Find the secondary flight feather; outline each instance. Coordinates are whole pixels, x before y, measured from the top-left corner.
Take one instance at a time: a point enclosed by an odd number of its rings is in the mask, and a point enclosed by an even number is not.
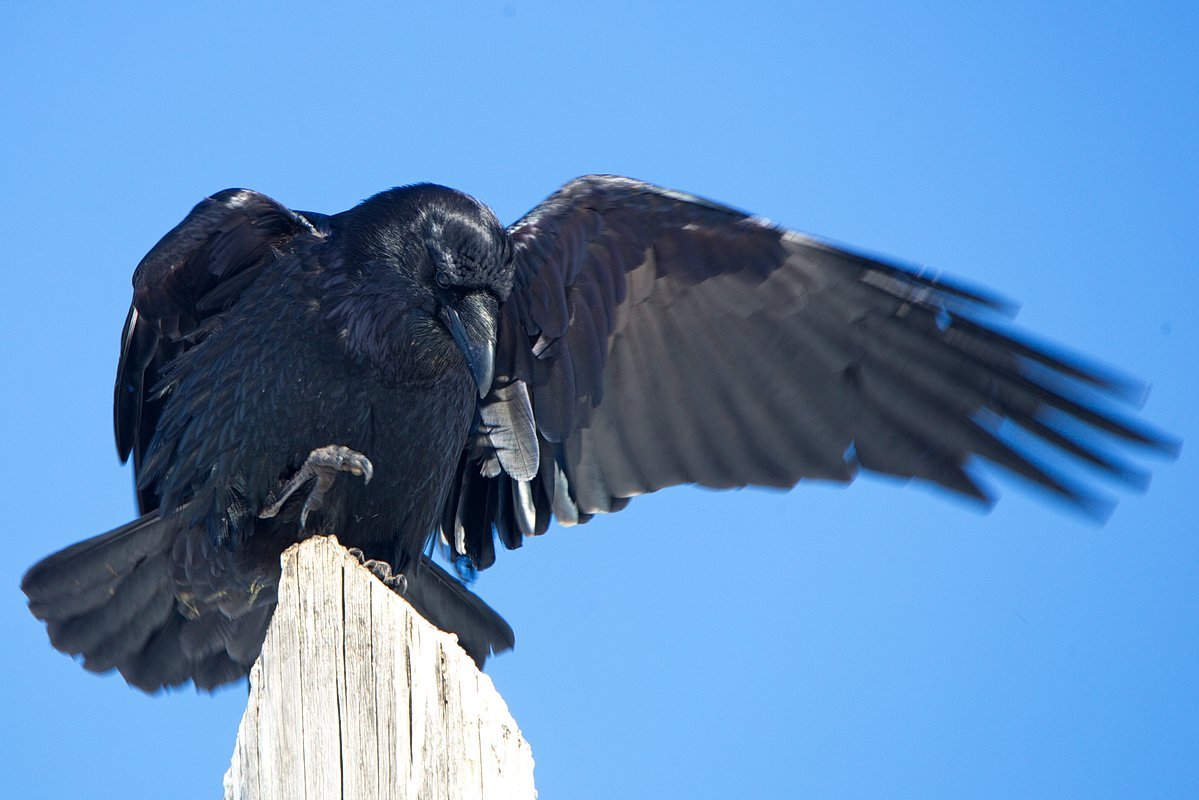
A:
[[[570,525],[622,509],[633,496],[679,484],[791,487],[804,478],[848,482],[862,469],[928,482],[987,505],[995,501],[978,462],[994,463],[1095,517],[1109,513],[1113,501],[1093,485],[1096,474],[1135,489],[1148,483],[1134,455],[1177,453],[1178,443],[1119,409],[1143,401],[1144,387],[1105,368],[1009,330],[1004,302],[967,286],[863,255],[701,198],[613,175],[571,181],[507,229],[482,203],[452,189],[424,184],[387,191],[335,216],[295,211],[249,189],[224,190],[201,202],[137,266],[113,401],[120,457],[133,457],[141,518],[35,564],[21,584],[56,646],[97,670],[116,668],[134,685],[148,690],[189,681],[208,688],[244,675],[258,653],[275,601],[281,550],[307,535],[333,533],[437,625],[455,632],[476,661],[513,645],[512,631],[496,613],[425,555],[436,533],[466,571],[494,563],[496,540],[513,549],[557,520]]]

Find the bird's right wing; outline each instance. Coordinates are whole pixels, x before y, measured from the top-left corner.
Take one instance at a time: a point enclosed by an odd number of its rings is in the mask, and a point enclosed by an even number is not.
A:
[[[1144,388],[1096,365],[1001,329],[1006,304],[963,285],[859,254],[697,197],[614,176],[592,176],[570,182],[510,228],[517,266],[515,288],[501,309],[493,391],[483,403],[480,444],[464,456],[456,487],[443,516],[443,535],[480,568],[494,560],[493,529],[510,548],[547,525],[551,514],[568,524],[621,508],[633,496],[676,484],[792,486],[803,477],[848,482],[861,468],[936,484],[989,505],[994,499],[971,466],[978,456],[1006,468],[1093,514],[1102,515],[1110,503],[1067,470],[1055,469],[1054,453],[1064,453],[1132,486],[1144,485],[1148,475],[1110,452],[1111,443],[1132,443],[1170,452],[1177,443],[1111,411],[1111,401],[1138,402]]]
[[[164,400],[158,386],[168,364],[201,339],[270,262],[293,248],[298,238],[326,236],[325,216],[293,211],[264,195],[247,189],[226,189],[203,200],[142,259],[133,276],[134,294],[122,335],[121,351],[114,393],[114,427],[118,450],[123,462],[132,454],[136,477],[142,473],[142,462],[156,429]],[[138,501],[142,513],[153,511],[157,502],[154,486],[139,486]]]

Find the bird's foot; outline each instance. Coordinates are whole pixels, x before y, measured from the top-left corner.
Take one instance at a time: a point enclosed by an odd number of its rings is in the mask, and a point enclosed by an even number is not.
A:
[[[258,514],[258,518],[271,518],[277,515],[285,503],[293,494],[310,481],[316,480],[306,499],[300,514],[300,529],[305,529],[308,516],[311,511],[320,509],[323,505],[325,496],[339,473],[344,472],[363,477],[365,483],[369,483],[373,475],[373,465],[365,455],[341,445],[328,445],[311,451],[302,467],[281,487],[268,495],[264,509]]]
[[[349,548],[348,552],[355,558],[385,585],[401,596],[407,592],[407,577],[402,573],[393,573],[391,566],[387,562],[371,559],[367,559],[363,551],[357,548]]]

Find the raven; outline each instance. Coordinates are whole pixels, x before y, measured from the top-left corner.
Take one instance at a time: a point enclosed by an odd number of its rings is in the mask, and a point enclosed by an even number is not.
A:
[[[334,533],[432,622],[455,633],[476,662],[513,645],[513,632],[495,612],[428,557],[435,531],[464,574],[493,564],[496,539],[509,549],[546,530],[552,516],[568,526],[623,508],[631,497],[673,485],[792,487],[803,478],[850,482],[861,469],[926,481],[989,506],[995,500],[976,463],[993,462],[1099,519],[1110,511],[1112,500],[1087,484],[1079,465],[1138,489],[1149,475],[1118,452],[1125,445],[1173,456],[1179,442],[1112,409],[1145,398],[1140,384],[1003,327],[1010,305],[973,287],[852,251],[699,197],[618,176],[574,179],[507,229],[485,205],[453,189],[424,183],[385,191],[338,215],[294,211],[253,190],[229,189],[203,200],[136,268],[115,386],[115,433],[121,459],[133,458],[140,519],[51,555],[30,569],[21,585],[56,648],[82,657],[88,670],[118,669],[129,683],[148,691],[189,681],[207,689],[244,676],[259,652],[276,599],[281,550],[308,535]]]

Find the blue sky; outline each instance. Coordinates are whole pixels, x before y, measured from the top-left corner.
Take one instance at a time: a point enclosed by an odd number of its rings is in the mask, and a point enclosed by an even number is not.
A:
[[[533,540],[482,575],[476,587],[517,629],[518,647],[489,670],[533,746],[542,797],[1199,797],[1199,541],[1195,529],[1199,294],[1199,7],[1192,3],[1006,3],[982,10],[957,3],[603,3],[496,2],[260,5],[246,2],[99,8],[47,2],[12,6],[0,31],[0,216],[6,223],[0,346],[6,390],[0,394],[6,543],[0,582],[0,719],[9,733],[0,755],[11,797],[211,797],[219,790],[245,697],[244,689],[147,697],[111,677],[95,677],[51,649],[16,587],[25,568],[51,550],[118,525],[134,515],[129,470],[118,465],[111,438],[111,385],[133,266],[202,196],[230,185],[256,188],[295,208],[336,212],[389,185],[431,179],[476,194],[510,222],[575,174],[613,171],[710,196],[804,230],[949,272],[1022,301],[1021,326],[1121,367],[1154,384],[1145,416],[1188,441],[1179,462],[1158,465],[1148,494],[1127,497],[1102,529],[1006,485],[999,508],[984,515],[931,491],[866,477],[847,490],[807,484],[790,493],[670,491],[637,500],[622,514]]]

